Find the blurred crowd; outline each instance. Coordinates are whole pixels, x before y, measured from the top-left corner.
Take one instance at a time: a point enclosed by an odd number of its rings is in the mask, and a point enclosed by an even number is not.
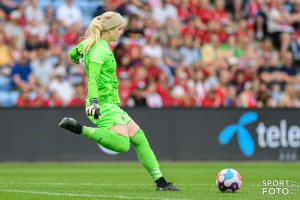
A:
[[[87,89],[87,81],[83,65],[75,65],[70,62],[68,54],[71,47],[81,41],[90,19],[107,11],[116,11],[123,15],[127,22],[123,35],[119,41],[111,45],[117,62],[117,76],[119,80],[119,92],[122,106],[159,108],[164,107],[201,107],[284,108],[300,108],[300,76],[299,72],[300,62],[300,0],[109,0],[105,1],[87,0],[0,0],[0,107],[57,107],[84,106]]]

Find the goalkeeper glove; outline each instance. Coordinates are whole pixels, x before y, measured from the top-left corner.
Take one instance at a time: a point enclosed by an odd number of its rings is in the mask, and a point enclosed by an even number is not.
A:
[[[89,116],[93,116],[95,120],[96,119],[100,119],[101,117],[100,110],[98,102],[98,100],[94,98],[95,99],[90,99],[90,105],[86,110],[86,114]]]
[[[76,64],[81,63],[85,62],[84,61],[84,55],[81,53],[80,53],[78,48],[76,48],[76,52],[79,57],[78,63]]]

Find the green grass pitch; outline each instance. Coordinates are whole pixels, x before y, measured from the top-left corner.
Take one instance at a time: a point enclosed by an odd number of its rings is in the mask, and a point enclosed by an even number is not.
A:
[[[155,192],[155,186],[150,177],[138,162],[88,162],[34,163],[0,163],[0,200],[73,200],[124,199],[157,200],[184,200],[197,199],[201,200],[234,199],[250,200],[273,199],[300,199],[300,162],[291,163],[269,162],[161,162],[161,168],[165,176],[177,186],[181,188],[182,192]],[[233,168],[239,171],[243,179],[243,187],[236,193],[221,193],[216,187],[215,182],[215,178],[220,169],[227,168]],[[262,195],[262,180],[292,180],[297,182],[296,195],[269,194]]]

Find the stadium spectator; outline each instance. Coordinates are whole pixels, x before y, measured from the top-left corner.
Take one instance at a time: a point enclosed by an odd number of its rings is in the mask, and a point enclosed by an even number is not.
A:
[[[74,23],[82,23],[82,13],[79,7],[78,7],[74,4],[73,0],[65,0],[65,3],[61,4],[57,9],[56,16],[56,18],[66,30]]]
[[[284,92],[283,93],[279,102],[279,107],[288,108],[293,108],[297,107],[297,109],[300,105],[299,96],[299,92],[296,91],[294,85],[292,84],[288,84],[285,88]]]
[[[154,33],[152,34],[154,35],[148,35],[146,39],[146,43],[147,44],[143,45],[142,50],[143,55],[146,56],[156,59],[159,64],[162,64],[163,60],[163,52],[162,45],[160,44],[158,36]]]
[[[186,36],[184,37],[183,38],[183,45],[179,48],[179,52],[183,58],[184,60],[184,64],[187,68],[191,68],[193,63],[199,61],[200,61],[201,57],[199,40],[193,40],[191,36]]]
[[[140,65],[135,65],[132,69],[131,71],[130,69],[130,74],[132,78],[132,85],[133,89],[136,88],[139,83],[143,82],[145,86],[146,86],[148,79],[148,73],[146,67],[139,64]]]
[[[146,19],[152,17],[152,10],[149,0],[141,0],[143,4],[142,5],[141,10],[142,8],[142,13],[139,14],[140,17],[145,20]]]
[[[46,46],[49,48],[53,45],[58,45],[62,46],[63,42],[63,38],[62,37],[59,33],[59,25],[58,21],[55,20],[51,22],[49,26],[49,30],[46,36],[45,41]]]
[[[266,15],[262,14],[258,14],[260,15],[256,16],[254,24],[254,36],[256,40],[260,41],[266,37],[268,36],[267,25],[267,19]]]
[[[298,73],[298,69],[295,64],[294,66],[292,54],[289,52],[285,54],[282,57],[282,64],[280,68],[280,71],[285,74],[289,76],[296,76]]]
[[[47,101],[47,106],[50,107],[63,107],[64,105],[64,104],[61,98],[59,97],[57,92],[55,91],[50,91],[49,93],[49,97]]]
[[[173,5],[177,8],[177,12],[178,18],[181,20],[179,21],[185,22],[191,17],[192,13],[190,13],[189,8],[189,0],[175,0],[177,1],[173,1]]]
[[[45,47],[45,46],[44,42],[40,40],[40,36],[39,36],[38,32],[34,32],[30,34],[29,34],[25,44],[25,50],[29,52],[30,54],[34,54],[37,49]]]
[[[209,0],[201,0],[203,1],[198,1],[198,8],[196,9],[196,13],[195,13],[201,20],[204,24],[208,24],[210,20],[211,21],[215,21],[210,19],[213,19],[213,11],[210,4],[209,5]]]
[[[163,50],[163,57],[165,65],[166,65],[172,74],[173,75],[175,75],[176,68],[180,65],[184,65],[184,59],[183,55],[180,54],[179,49],[180,42],[179,38],[175,37],[170,37],[168,43],[168,44]]]
[[[59,65],[61,66],[57,66],[54,70],[53,78],[54,79],[50,80],[49,87],[50,92],[55,93],[57,93],[58,97],[63,101],[63,106],[67,105],[70,101],[74,93],[74,89],[71,84],[71,83],[68,78],[68,74],[67,74],[65,66]]]
[[[161,42],[163,46],[167,46],[169,42],[169,38],[174,37],[180,38],[178,37],[182,36],[180,34],[180,28],[177,23],[173,20],[169,19],[167,19],[165,23],[160,27],[156,27],[158,28],[159,35],[159,39]]]
[[[270,104],[269,100],[271,96],[270,92],[269,92],[267,84],[264,83],[260,83],[259,88],[257,92],[257,101],[260,106],[261,104],[261,107],[267,107],[269,106],[266,106]]]
[[[0,18],[1,32],[3,28],[5,24],[6,22],[7,24],[6,19],[7,15],[6,14],[3,10],[3,9],[0,8]]]
[[[44,86],[42,87],[46,87],[49,85],[50,79],[53,73],[54,66],[52,62],[49,60],[48,55],[49,55],[48,51],[44,48],[38,48],[36,52],[35,58],[32,59],[30,63],[33,75],[35,76],[40,85]]]
[[[280,102],[282,98],[283,92],[280,85],[275,83],[275,85],[274,83],[271,87],[271,93],[270,91],[271,99],[270,97],[269,101],[272,101],[272,106],[269,106],[274,108],[277,107],[278,107]]]
[[[229,65],[233,65],[237,63],[239,58],[243,55],[242,52],[242,50],[239,45],[234,35],[229,35],[226,42],[225,42],[220,46],[219,53],[220,57],[226,61]]]
[[[97,14],[99,15],[104,13],[103,12],[108,11],[115,11],[121,14],[122,15],[126,15],[128,14],[127,11],[126,5],[127,1],[125,0],[106,0],[104,6],[102,7],[105,7],[101,9],[102,12],[98,12]]]
[[[290,42],[289,49],[292,54],[293,58],[293,60],[298,67],[300,66],[300,33],[299,31],[295,34],[294,34]]]
[[[42,11],[38,6],[38,1],[40,0],[30,0],[25,8],[25,15],[27,23],[30,23],[33,19],[38,21],[40,24],[43,20],[44,22],[44,15]]]
[[[247,82],[246,82],[244,86],[244,90],[239,94],[238,99],[238,107],[255,108],[258,106],[262,106],[258,104],[256,94],[254,90],[253,83],[249,81]]]
[[[9,42],[10,50],[10,54],[14,62],[18,62],[21,58],[23,49],[19,47],[17,41],[18,43],[17,38],[13,37],[11,38],[10,38]]]
[[[215,89],[214,88],[210,88],[212,89],[207,90],[205,96],[202,100],[201,105],[201,107],[206,108],[214,108],[221,107],[222,105],[222,101],[217,94]]]
[[[74,45],[76,44],[81,33],[81,24],[78,22],[71,24],[66,32],[63,37],[64,43],[65,46],[69,46]]]
[[[21,92],[16,102],[16,107],[28,107],[32,106],[30,104],[29,89],[25,88],[21,89]]]
[[[218,68],[224,68],[228,65],[227,64],[225,60],[220,58],[220,50],[221,48],[219,38],[216,34],[214,34],[210,36],[210,40],[209,44],[208,42],[202,45],[201,49],[201,53],[202,61],[204,65],[205,71],[206,69],[209,74],[214,74]]]
[[[31,98],[29,101],[29,106],[32,107],[36,107],[34,108],[41,107],[47,107],[48,105],[48,101],[46,91],[44,87],[40,87],[36,89],[34,93],[35,97]]]
[[[49,27],[50,25],[53,21],[56,21],[54,13],[54,9],[50,6],[46,6],[43,11],[44,11],[43,14],[44,18],[44,22],[48,24]]]
[[[6,44],[4,40],[5,40],[3,33],[0,33],[0,75],[8,76],[10,73],[11,67],[11,63],[12,65],[13,59],[11,53],[11,48]]]
[[[25,35],[23,30],[18,21],[21,17],[21,13],[17,10],[15,10],[11,12],[9,16],[10,20],[6,23],[5,23],[4,27],[5,33],[9,38],[13,38],[13,37],[17,39],[17,42],[18,48],[24,48],[25,40]]]
[[[235,89],[234,85],[228,85],[226,88],[226,90],[224,98],[222,104],[225,107],[236,107],[237,105],[237,96],[236,87]]]
[[[163,105],[162,99],[160,95],[156,92],[156,89],[155,82],[151,81],[148,85],[146,91],[146,99],[147,107],[154,108],[161,108]]]
[[[143,30],[143,34],[145,37],[146,38],[152,37],[156,37],[158,36],[158,32],[154,22],[154,19],[150,16],[151,17],[146,17],[144,20],[144,26],[143,24],[144,29]]]
[[[149,83],[156,80],[159,75],[161,71],[161,69],[160,69],[156,58],[149,57],[145,56],[146,57],[143,57],[141,65],[146,69],[147,73],[148,71],[147,83]]]
[[[205,85],[204,87],[205,74],[200,63],[199,62],[195,62],[190,70],[191,77],[187,82],[187,87],[189,92],[193,98],[195,108],[196,107],[200,107],[202,101],[205,96],[206,90]]]
[[[143,14],[143,9],[142,11],[143,3],[143,2],[139,0],[129,0],[126,6],[127,12],[127,14],[135,14],[139,16],[142,16]]]
[[[188,76],[186,72],[185,71],[183,66],[181,66],[177,68],[176,69],[174,80],[174,85],[171,91],[172,102],[172,106],[181,107],[187,107],[191,106],[191,102],[192,103],[189,95],[188,94],[188,90],[187,86]]]
[[[27,38],[34,37],[36,36],[39,42],[44,44],[45,39],[49,28],[48,25],[41,22],[34,18],[30,22],[29,21],[25,27],[25,31]]]
[[[164,107],[168,107],[172,106],[172,99],[170,93],[170,86],[166,73],[163,71],[162,70],[158,76],[158,78],[156,84],[156,89],[157,93],[161,96],[163,104]]]
[[[132,87],[130,78],[129,74],[125,71],[123,71],[119,73],[118,77],[119,83],[118,87],[119,93],[121,103],[120,105],[124,107],[128,99],[131,94]]]
[[[28,90],[34,89],[36,82],[36,80],[32,72],[32,69],[29,61],[29,57],[27,53],[25,52],[23,52],[20,61],[16,62],[12,67],[11,76],[15,87],[18,89],[23,90],[21,89],[25,90],[30,89]]]
[[[216,22],[221,24],[225,24],[229,23],[230,20],[228,12],[225,9],[225,0],[215,0],[214,5],[215,3],[215,9],[212,13],[213,18]]]
[[[84,95],[85,97],[82,81],[80,81],[73,83],[73,84],[75,88],[73,95],[69,102],[67,106],[76,107],[81,107],[85,106],[85,100]]]
[[[132,95],[128,97],[126,104],[126,106],[131,107],[147,107],[146,97],[146,93],[145,92],[146,86],[145,82],[144,82],[141,81],[136,84],[136,88],[132,90]]]
[[[240,46],[242,51],[242,55],[238,60],[238,66],[243,70],[247,71],[252,69],[255,70],[258,64],[255,56],[256,54],[256,50],[254,44],[252,41],[250,36],[244,36],[240,38]]]
[[[143,39],[144,34],[143,30],[141,26],[142,25],[140,19],[137,14],[131,14],[133,15],[129,15],[128,24],[125,31],[123,36],[126,37],[133,39]]]
[[[291,25],[289,12],[285,9],[284,1],[282,0],[277,0],[272,2],[271,9],[267,12],[268,20],[268,31],[272,39],[274,46],[279,49],[281,54],[286,53],[289,44],[290,38],[290,33],[294,32],[294,28]]]
[[[19,6],[20,5],[16,2],[12,0],[1,0],[0,3],[0,8],[4,10],[6,14],[9,14]]]
[[[162,26],[168,19],[173,21],[177,22],[178,18],[177,10],[175,6],[170,3],[170,0],[161,0],[161,5],[156,8],[151,11],[153,11],[152,15],[155,20],[158,24],[158,26]]]
[[[278,51],[275,50],[273,46],[273,44],[271,38],[265,38],[261,41],[260,45],[261,49],[260,47],[258,51],[257,50],[256,56],[259,61],[263,60],[267,60],[273,64],[271,65],[276,65],[279,61],[279,56]]]

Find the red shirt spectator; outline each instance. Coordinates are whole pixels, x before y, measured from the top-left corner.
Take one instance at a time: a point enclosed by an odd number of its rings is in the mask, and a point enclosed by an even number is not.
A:
[[[158,80],[156,84],[156,91],[161,97],[163,102],[163,106],[166,107],[167,107],[171,106],[171,102],[172,103],[169,91],[167,76],[164,72],[161,72],[158,77]]]
[[[221,23],[228,23],[229,19],[229,16],[226,10],[225,9],[224,0],[216,0],[215,3],[215,10],[212,12],[213,18],[216,22]]]
[[[47,106],[52,107],[63,107],[63,103],[62,99],[60,99],[56,92],[51,92],[50,95],[49,99],[45,102],[47,105]]]
[[[191,14],[189,10],[189,5],[187,1],[185,1],[179,2],[181,1],[177,2],[180,4],[176,5],[177,9],[177,13],[179,18],[182,20],[180,21],[185,21],[189,18]]]
[[[124,72],[120,72],[118,76],[119,80],[118,90],[121,103],[121,107],[122,106],[126,104],[127,100],[131,94],[132,90],[132,86],[129,74],[127,72],[123,71]]]
[[[163,106],[166,107],[172,106],[171,105],[171,98],[169,93],[169,89],[164,85],[162,85],[158,83],[156,85],[156,91],[161,97],[163,102]]]
[[[64,43],[67,45],[71,45],[76,43],[79,36],[78,34],[70,31],[71,32],[67,32],[64,36]]]
[[[17,100],[16,105],[18,107],[29,107],[30,105],[29,90],[25,89],[21,92],[21,93]]]
[[[205,96],[202,100],[201,106],[204,107],[221,107],[222,105],[222,100],[219,95],[218,96],[216,89],[215,91],[211,90],[212,91],[208,91]]]
[[[256,108],[257,106],[256,96],[253,90],[253,87],[251,82],[246,82],[244,88],[245,90],[240,94],[239,99],[239,106],[246,108]]]
[[[52,45],[53,44],[62,44],[63,39],[62,38],[59,34],[58,31],[58,24],[59,26],[58,22],[54,21],[50,24],[50,29],[47,35],[46,36],[45,40],[46,44],[48,47]]]

